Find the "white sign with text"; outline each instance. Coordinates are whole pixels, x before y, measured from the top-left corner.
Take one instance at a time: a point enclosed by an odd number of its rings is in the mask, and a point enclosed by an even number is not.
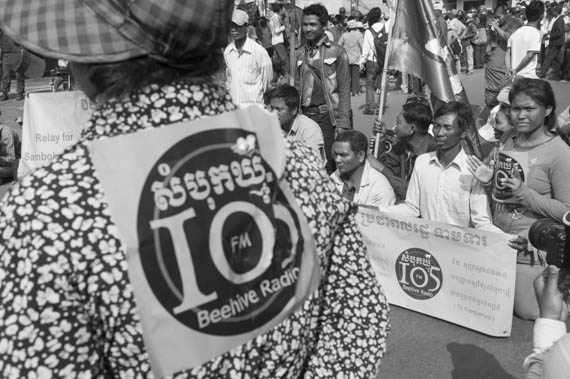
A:
[[[390,303],[454,323],[492,336],[509,337],[511,332],[516,266],[516,254],[508,245],[509,235],[486,232],[475,229],[458,227],[412,218],[404,218],[366,208],[359,208],[357,221],[372,262],[373,267]]]
[[[50,162],[67,147],[77,142],[91,114],[92,106],[90,102],[83,92],[75,91],[62,92],[30,93],[24,104],[22,136],[22,149],[18,172],[18,177],[24,176],[35,169]]]

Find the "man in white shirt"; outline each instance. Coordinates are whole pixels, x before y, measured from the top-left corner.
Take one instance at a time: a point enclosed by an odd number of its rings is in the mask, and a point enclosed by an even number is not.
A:
[[[365,30],[362,52],[359,63],[361,69],[366,69],[366,100],[364,114],[374,114],[376,104],[375,99],[375,89],[380,87],[379,83],[381,78],[385,56],[380,52],[378,57],[375,45],[375,37],[383,41],[387,41],[388,31],[388,26],[382,17],[382,13],[380,8],[376,7],[371,9],[368,15],[368,19],[369,29]]]
[[[336,171],[331,174],[331,178],[339,191],[345,199],[352,201],[357,204],[372,207],[387,207],[394,204],[396,200],[395,194],[391,186],[385,176],[370,165],[367,159],[368,142],[363,133],[355,130],[350,130],[339,133],[333,145],[332,151],[332,155],[337,167]]]
[[[527,23],[515,31],[509,38],[507,44],[507,49],[505,57],[505,63],[507,70],[507,78],[517,77],[538,78],[536,73],[537,59],[541,46],[541,33],[538,26],[544,12],[544,5],[541,1],[533,0],[526,8]]]
[[[464,227],[479,228],[486,231],[502,233],[502,231],[493,225],[487,194],[479,182],[469,171],[465,153],[461,145],[461,139],[471,121],[471,113],[468,105],[457,102],[444,103],[436,112],[433,130],[437,148],[436,152],[428,152],[417,157],[408,188],[405,202],[382,210],[408,217],[418,217],[438,222]]]
[[[225,48],[224,57],[227,66],[226,71],[228,86],[231,95],[235,104],[239,106],[255,103],[263,104],[263,94],[270,84],[273,74],[272,64],[266,49],[253,40],[247,37],[247,31],[249,19],[247,13],[238,9],[233,12],[232,19],[231,35],[234,41]]]
[[[269,90],[266,94],[266,103],[272,111],[276,112],[282,129],[286,136],[303,143],[319,152],[319,155],[322,159],[323,163],[325,162],[324,143],[323,134],[320,127],[316,122],[299,112],[300,108],[300,97],[299,93],[295,87],[288,85],[279,85]]]

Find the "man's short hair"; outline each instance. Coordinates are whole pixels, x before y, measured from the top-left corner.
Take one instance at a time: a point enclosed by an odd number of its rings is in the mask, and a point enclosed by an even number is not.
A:
[[[373,7],[369,12],[367,17],[369,26],[371,26],[374,24],[379,22],[382,16],[382,12],[380,8],[378,7]]]
[[[313,4],[308,6],[303,9],[303,15],[306,16],[317,16],[320,22],[323,27],[327,25],[329,16],[327,9],[321,4]]]
[[[464,103],[453,101],[454,102],[444,103],[436,110],[434,118],[436,119],[439,117],[450,114],[455,114],[457,118],[459,127],[462,131],[466,131],[472,120],[472,116],[470,107]]]
[[[534,0],[530,2],[530,4],[526,7],[525,11],[525,14],[528,22],[533,22],[538,20],[543,16],[544,12],[544,4],[542,1]]]
[[[334,142],[347,142],[349,145],[351,150],[356,154],[363,150],[365,158],[367,156],[368,144],[367,138],[362,132],[355,130],[348,130],[339,132]]]
[[[408,124],[414,124],[417,128],[420,134],[427,134],[430,125],[433,119],[432,111],[427,105],[420,103],[408,103],[403,105],[403,117]]]
[[[300,96],[298,91],[295,87],[288,85],[279,85],[266,92],[268,94],[267,98],[266,103],[270,103],[272,99],[282,98],[289,109],[299,109],[300,101]]]

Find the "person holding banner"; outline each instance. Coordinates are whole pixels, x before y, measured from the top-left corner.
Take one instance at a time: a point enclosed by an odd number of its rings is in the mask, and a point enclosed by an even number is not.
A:
[[[471,112],[469,106],[459,102],[442,103],[436,112],[433,130],[435,142],[437,146],[436,151],[423,154],[417,157],[411,176],[404,203],[389,207],[381,210],[409,217],[417,217],[458,226],[476,228],[486,231],[502,233],[500,229],[493,225],[487,195],[481,184],[469,171],[466,154],[461,145],[462,137],[471,121]]]
[[[544,252],[536,251],[526,244],[529,229],[534,222],[541,218],[549,218],[560,223],[564,214],[570,210],[570,187],[567,182],[570,175],[570,148],[555,132],[555,99],[553,90],[549,83],[539,79],[521,78],[514,83],[508,96],[511,103],[510,118],[515,127],[515,135],[507,140],[498,152],[493,168],[487,167],[474,158],[475,169],[479,169],[478,179],[486,185],[492,186],[492,196],[495,203],[493,213],[493,223],[505,232],[518,235],[523,248],[518,258],[514,313],[524,319],[536,319],[539,313],[537,304],[532,292],[532,281],[544,267]]]
[[[283,140],[277,117],[257,105],[237,110],[224,84],[213,76],[223,68],[222,50],[230,33],[233,2],[222,0],[145,0],[122,2],[111,0],[59,3],[36,0],[0,0],[0,24],[18,43],[42,55],[69,59],[78,84],[97,105],[81,138],[48,164],[25,176],[0,203],[0,376],[4,378],[112,378],[317,378],[328,377],[375,378],[385,349],[389,308],[372,268],[355,221],[356,207],[342,200],[322,168],[316,152],[298,142]]]

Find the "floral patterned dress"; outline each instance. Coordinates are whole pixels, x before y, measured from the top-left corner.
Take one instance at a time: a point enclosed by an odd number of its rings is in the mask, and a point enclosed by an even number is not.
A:
[[[0,205],[0,377],[7,379],[38,378],[152,378],[148,354],[143,342],[141,325],[131,284],[127,273],[126,252],[111,216],[109,206],[86,146],[87,141],[131,133],[142,133],[147,129],[218,114],[235,109],[226,90],[216,82],[181,80],[170,85],[146,87],[124,100],[105,103],[95,111],[80,141],[67,149],[52,163],[21,179]],[[388,305],[373,272],[354,219],[355,207],[341,198],[324,171],[319,168],[319,160],[309,147],[287,140],[287,161],[285,177],[309,223],[319,254],[322,274],[319,288],[298,311],[268,332],[198,367],[174,374],[173,378],[375,378],[384,352],[388,321]]]

